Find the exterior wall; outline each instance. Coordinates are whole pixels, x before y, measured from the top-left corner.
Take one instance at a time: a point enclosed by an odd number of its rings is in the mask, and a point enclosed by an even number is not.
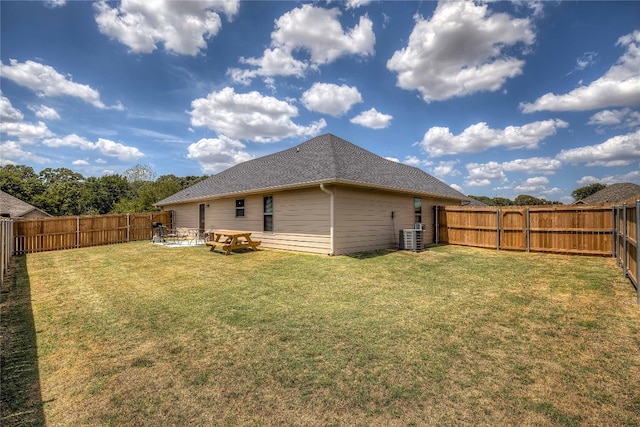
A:
[[[34,209],[21,216],[23,218],[34,218],[51,217],[51,215],[47,214],[42,211],[38,209]]]
[[[255,240],[262,240],[262,247],[325,254],[331,251],[330,225],[330,196],[320,190],[319,186],[304,189],[218,199],[195,203],[166,206],[165,209],[173,209],[175,213],[174,219],[176,228],[198,228],[199,203],[210,205],[205,208],[205,228],[251,231]],[[343,186],[326,186],[335,193],[334,206],[335,211],[334,226],[334,255],[381,249],[398,249],[399,230],[414,227],[414,195]],[[422,221],[425,225],[424,236],[425,243],[434,243],[434,228],[433,207],[437,205],[459,205],[459,201],[422,197]],[[263,232],[263,198],[267,195],[273,195],[273,232]],[[245,218],[235,218],[235,200],[243,197],[245,201]]]
[[[414,202],[414,195],[393,193],[376,190],[366,190],[344,187],[335,188],[336,199],[335,228],[335,255],[380,249],[397,249],[400,229],[414,228],[415,221]],[[434,216],[433,207],[437,205],[459,204],[459,201],[422,197],[422,221],[424,225],[424,240],[426,244],[434,242]],[[394,212],[393,219],[390,212]]]
[[[329,196],[321,191],[318,186],[313,188],[217,199],[202,202],[168,206],[164,208],[174,210],[175,228],[198,228],[199,203],[209,204],[205,209],[205,227],[221,230],[240,230],[252,232],[252,238],[262,241],[262,246],[267,248],[282,249],[325,254],[330,251],[330,227]],[[263,232],[263,198],[267,195],[273,195],[273,232]],[[241,198],[245,200],[245,218],[236,218],[235,201]]]
[[[380,249],[397,249],[399,230],[405,228],[413,228],[414,219],[413,204],[413,196],[370,190],[354,189],[346,187],[336,187],[335,192],[335,255]]]

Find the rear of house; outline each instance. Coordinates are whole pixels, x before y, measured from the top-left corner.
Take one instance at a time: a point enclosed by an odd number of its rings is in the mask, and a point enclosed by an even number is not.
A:
[[[334,255],[380,249],[397,248],[399,231],[405,228],[413,228],[416,222],[425,223],[425,242],[433,241],[433,205],[461,204],[465,196],[419,169],[387,160],[332,135],[328,134],[313,139],[291,149],[240,164],[157,203],[165,210],[174,210],[174,227],[209,229],[227,229],[251,231],[264,247]]]

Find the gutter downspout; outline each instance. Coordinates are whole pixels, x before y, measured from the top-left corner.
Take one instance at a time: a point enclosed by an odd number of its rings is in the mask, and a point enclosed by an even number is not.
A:
[[[320,190],[330,195],[330,252],[328,253],[329,257],[334,255],[334,223],[335,219],[334,208],[334,201],[335,195],[334,191],[326,189],[322,183],[320,185]]]

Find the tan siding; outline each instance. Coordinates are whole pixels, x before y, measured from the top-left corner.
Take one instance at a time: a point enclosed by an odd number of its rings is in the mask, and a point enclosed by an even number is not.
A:
[[[372,190],[357,190],[344,187],[339,187],[334,190],[336,194],[335,207],[335,254],[342,254],[361,251],[390,248],[397,248],[397,242],[399,230],[413,225],[413,197]],[[393,210],[394,218],[390,217]]]
[[[204,201],[210,206],[205,208],[205,224],[207,228],[251,231],[254,238],[262,241],[262,246],[268,248],[283,249],[317,253],[328,253],[330,249],[329,196],[321,191],[317,188],[268,193],[243,197],[245,201],[245,218],[235,218],[235,205],[236,197]],[[198,226],[198,203],[167,206],[167,209],[176,210],[177,227],[193,228]],[[274,232],[263,233],[263,199],[264,195],[274,195]]]
[[[244,230],[252,232],[255,239],[263,241],[263,247],[318,253],[328,253],[330,249],[330,196],[316,187],[311,188],[245,196],[245,218],[235,218],[235,203],[236,197],[206,201],[209,207],[205,208],[205,224],[207,228]],[[345,186],[334,186],[335,196],[335,255],[363,251],[398,247],[399,230],[414,227],[413,195],[374,190],[366,190]],[[198,227],[198,203],[166,206],[176,211],[176,226],[188,228]],[[425,225],[425,243],[433,243],[433,206],[460,203],[444,199],[423,198],[422,220]],[[274,233],[263,233],[263,195],[274,195]],[[394,218],[390,218],[393,210]]]
[[[174,228],[198,228],[198,208],[199,204],[189,203],[191,204],[176,205],[171,207],[172,210],[174,210]]]
[[[336,223],[335,254],[342,254],[354,252],[398,247],[398,237],[401,229],[413,228],[415,223],[414,204],[414,196],[374,190],[364,190],[345,187],[337,187],[336,192]],[[454,203],[450,200],[440,199],[431,199],[422,197],[422,221],[425,225],[424,243],[428,244],[434,242],[433,229],[433,206]],[[390,218],[393,210],[394,218]]]

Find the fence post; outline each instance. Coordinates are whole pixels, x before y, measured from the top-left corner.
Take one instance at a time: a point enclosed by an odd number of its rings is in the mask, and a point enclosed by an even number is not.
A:
[[[80,246],[80,217],[78,216],[76,216],[76,239],[75,237],[76,243],[76,248],[79,248]]]
[[[526,252],[530,252],[530,209],[528,206],[526,209],[526,217],[525,222],[526,232],[525,236],[526,242]]]
[[[640,305],[640,200],[636,200],[636,239],[635,237],[636,243],[636,270],[635,274],[636,282],[637,304]]]
[[[435,231],[434,229],[435,237],[435,244],[439,244],[439,210],[437,205],[435,206],[434,207],[435,211],[434,215],[435,219]],[[394,228],[394,237],[396,233]]]
[[[130,215],[128,212],[126,215],[126,242],[128,243],[130,240]]]
[[[612,257],[617,257],[617,248],[616,241],[617,243],[617,238],[616,233],[617,235],[616,218],[616,207],[612,205]]]
[[[499,207],[497,210],[497,250],[500,250],[500,229],[501,225],[500,216],[501,212]]]
[[[616,232],[615,240],[616,250],[616,264],[619,268],[621,265],[620,240],[621,231],[620,228],[621,211],[621,208],[618,204],[618,206],[616,206],[616,224],[615,228]]]
[[[628,279],[627,265],[628,245],[627,247],[628,242],[627,235],[628,235],[627,224],[627,205],[625,202],[622,207],[623,211],[623,232],[622,236],[623,240],[622,257],[622,265],[624,277]]]

